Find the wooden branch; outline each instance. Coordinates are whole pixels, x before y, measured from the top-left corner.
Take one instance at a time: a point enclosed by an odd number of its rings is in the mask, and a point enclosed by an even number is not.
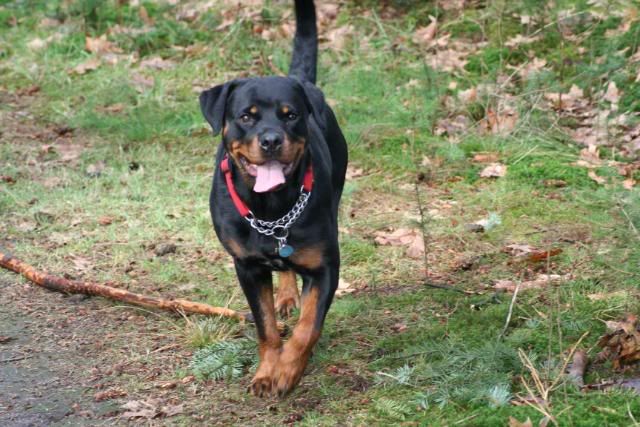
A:
[[[223,307],[216,307],[201,303],[180,299],[166,299],[141,295],[102,284],[74,281],[37,271],[31,266],[17,259],[11,255],[0,251],[0,266],[22,275],[30,281],[40,286],[50,290],[71,294],[83,294],[100,296],[134,305],[153,308],[175,312],[192,313],[229,317],[244,321],[251,321],[251,317],[246,314]]]

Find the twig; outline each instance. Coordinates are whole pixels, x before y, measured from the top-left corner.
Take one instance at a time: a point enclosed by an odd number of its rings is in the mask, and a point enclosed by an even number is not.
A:
[[[20,356],[12,358],[0,360],[0,363],[8,363],[16,361],[18,361],[31,358],[33,356],[27,355],[23,356]]]
[[[498,338],[499,339],[501,339],[505,334],[507,330],[512,316],[513,310],[516,300],[522,281],[518,280],[517,284],[512,297],[503,329],[500,334]]]
[[[0,251],[0,266],[22,275],[35,284],[50,290],[71,294],[81,294],[102,296],[111,299],[139,306],[155,308],[169,311],[221,316],[233,318],[243,321],[250,320],[246,314],[223,307],[216,307],[206,304],[180,299],[167,299],[142,295],[102,284],[74,281],[37,271],[32,266],[21,261],[9,254]]]
[[[621,210],[627,219],[631,228],[636,235],[636,236],[640,238],[640,233],[634,224],[632,220],[620,202],[619,206]]]
[[[588,361],[587,352],[583,350],[579,350],[574,353],[572,362],[571,366],[568,371],[567,375],[577,386],[582,387],[584,386],[584,377]]]

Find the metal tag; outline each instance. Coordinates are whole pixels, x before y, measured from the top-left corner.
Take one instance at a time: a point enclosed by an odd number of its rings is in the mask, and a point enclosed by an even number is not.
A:
[[[286,258],[292,255],[294,251],[293,247],[287,244],[283,244],[285,245],[281,245],[278,249],[278,253],[280,257],[285,258]]]

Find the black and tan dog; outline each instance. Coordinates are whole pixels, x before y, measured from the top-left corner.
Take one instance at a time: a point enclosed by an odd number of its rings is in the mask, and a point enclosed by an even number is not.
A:
[[[257,396],[283,395],[292,390],[300,380],[315,344],[319,339],[323,323],[338,284],[340,261],[338,242],[338,206],[343,187],[347,163],[347,146],[333,112],[316,86],[317,36],[314,0],[296,0],[296,30],[292,61],[288,77],[265,77],[233,80],[203,92],[200,97],[202,112],[216,134],[222,130],[222,141],[218,150],[210,201],[211,213],[216,233],[225,248],[233,257],[238,278],[254,316],[258,334],[260,363],[249,390]],[[287,317],[295,307],[301,307],[300,316],[289,340],[282,344],[276,325],[276,311]],[[278,292],[274,304],[272,271],[277,271],[279,276]],[[296,283],[296,273],[302,277],[303,287],[300,299]]]

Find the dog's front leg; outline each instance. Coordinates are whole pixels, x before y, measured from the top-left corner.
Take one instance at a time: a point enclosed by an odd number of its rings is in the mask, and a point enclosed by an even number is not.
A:
[[[276,390],[279,396],[285,395],[296,386],[304,372],[313,348],[320,336],[325,317],[338,284],[338,268],[323,267],[320,271],[310,276],[303,276],[303,288],[300,317],[293,331],[292,335],[284,345],[275,370],[276,382]]]
[[[236,259],[235,263],[238,279],[247,299],[254,317],[257,331],[260,362],[255,375],[249,387],[249,391],[253,394],[261,397],[270,395],[275,393],[275,371],[279,358],[282,345],[276,321],[274,304],[272,276],[271,270],[265,267]]]

